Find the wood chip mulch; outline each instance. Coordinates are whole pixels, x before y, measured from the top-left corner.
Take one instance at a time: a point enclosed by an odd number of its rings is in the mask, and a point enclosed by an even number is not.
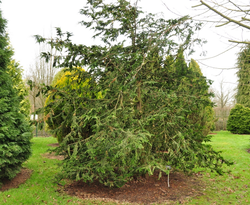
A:
[[[187,198],[203,195],[204,188],[204,184],[202,184],[200,177],[203,176],[197,174],[192,176],[187,176],[181,173],[174,173],[170,175],[170,187],[168,187],[167,182],[167,175],[162,176],[160,180],[158,180],[158,173],[148,177],[141,177],[126,184],[121,188],[110,188],[106,187],[98,182],[95,182],[91,184],[85,183],[81,181],[76,181],[57,190],[60,192],[63,192],[84,199],[101,199],[105,201],[110,201],[115,202],[119,204],[124,203],[146,204],[157,203],[173,204],[174,202],[183,203],[189,199]]]
[[[12,188],[18,188],[20,184],[26,183],[24,182],[28,179],[29,179],[32,173],[32,170],[26,169],[21,169],[21,172],[16,175],[12,180],[6,179],[2,179],[1,181],[3,184],[0,189],[1,192],[5,191]]]

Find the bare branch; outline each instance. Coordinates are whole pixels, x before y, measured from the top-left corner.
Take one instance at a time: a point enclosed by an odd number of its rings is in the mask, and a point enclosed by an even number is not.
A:
[[[203,63],[198,60],[197,60],[199,63],[207,67],[209,67],[215,69],[225,70],[238,69],[238,67],[224,68],[215,67],[207,65]]]
[[[195,59],[200,61],[201,60],[207,60],[218,57],[219,56],[234,48],[238,46],[239,45],[235,45],[222,52],[214,56],[206,58],[200,59]]]
[[[204,2],[203,0],[200,0],[201,4],[203,4],[205,6],[209,9],[213,11],[225,19],[226,19],[230,22],[234,23],[240,26],[245,28],[250,29],[250,26],[247,25],[242,23],[239,21],[233,19],[228,16],[225,15],[220,12]]]
[[[230,23],[231,22],[227,22],[220,25],[215,26],[217,27],[221,27],[226,25]]]
[[[228,1],[240,10],[240,11],[246,13],[247,11],[242,10],[240,7],[230,0]],[[249,11],[249,10],[248,9],[248,11]]]
[[[233,40],[229,40],[229,42],[240,44],[250,44],[250,42],[246,41],[239,41]]]
[[[250,19],[243,17],[242,16],[242,20],[246,21],[250,21]]]

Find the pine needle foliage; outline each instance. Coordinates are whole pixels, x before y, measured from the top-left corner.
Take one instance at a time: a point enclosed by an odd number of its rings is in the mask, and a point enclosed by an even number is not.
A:
[[[31,153],[30,142],[32,135],[31,130],[29,124],[25,115],[21,113],[20,108],[20,103],[21,99],[17,92],[18,90],[14,87],[15,83],[9,74],[10,70],[8,66],[11,64],[11,59],[13,52],[9,47],[7,39],[8,39],[7,35],[5,32],[6,20],[3,20],[1,10],[0,13],[0,77],[0,141],[0,183],[2,178],[13,178],[20,170],[22,163],[27,160]]]
[[[88,79],[91,86],[88,92],[97,93],[102,92],[102,98],[77,95],[77,92],[59,92],[63,97],[65,105],[75,105],[70,126],[72,130],[64,139],[57,151],[65,155],[61,177],[66,177],[87,182],[97,180],[106,185],[120,187],[133,178],[147,173],[151,175],[157,170],[161,173],[169,173],[167,165],[187,172],[196,167],[207,167],[219,173],[223,172],[222,163],[230,164],[208,144],[203,144],[211,138],[202,134],[203,126],[200,120],[195,120],[195,116],[199,116],[200,110],[207,106],[212,106],[208,98],[202,97],[211,95],[208,91],[209,84],[204,77],[197,78],[194,86],[191,80],[198,74],[187,66],[182,53],[183,50],[192,52],[192,45],[202,41],[193,37],[193,31],[200,29],[200,24],[193,23],[188,16],[177,19],[167,20],[154,14],[145,14],[137,5],[125,0],[120,0],[115,3],[108,4],[101,0],[92,1],[88,0],[88,5],[80,11],[85,17],[81,24],[96,31],[94,37],[102,40],[102,44],[93,46],[75,45],[70,40],[71,32],[64,33],[57,27],[57,37],[48,43],[64,54],[56,57],[54,62],[61,67],[88,67],[88,72],[79,73],[83,82]],[[91,123],[92,133],[83,135],[82,130]],[[46,39],[36,35],[37,42],[44,42]],[[50,59],[50,53],[41,53],[46,59]],[[46,87],[43,92],[48,92],[54,88]]]

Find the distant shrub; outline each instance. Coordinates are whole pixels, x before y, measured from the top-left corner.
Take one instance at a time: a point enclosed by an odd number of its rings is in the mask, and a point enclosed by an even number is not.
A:
[[[227,130],[235,134],[250,134],[250,108],[244,107],[244,106],[240,104],[236,104],[236,106],[235,107],[231,109],[227,124]]]

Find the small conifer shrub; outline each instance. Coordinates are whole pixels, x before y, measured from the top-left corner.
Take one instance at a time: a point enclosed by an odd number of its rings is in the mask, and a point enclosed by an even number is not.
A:
[[[244,106],[240,104],[236,104],[236,106],[235,107],[231,109],[227,124],[227,130],[235,134],[250,134],[250,108],[244,107]]]

